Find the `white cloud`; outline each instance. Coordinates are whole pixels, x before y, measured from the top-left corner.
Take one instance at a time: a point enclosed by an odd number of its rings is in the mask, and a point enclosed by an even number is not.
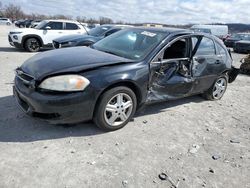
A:
[[[250,24],[250,4],[249,0],[175,0],[111,0],[107,1],[99,0],[25,0],[0,0],[3,4],[12,3],[20,5],[24,11],[45,14],[62,14],[76,16],[82,16],[98,18],[98,17],[103,16],[109,17],[117,21],[119,20],[131,22],[150,22],[170,24],[202,23],[220,22],[223,23],[246,23]]]

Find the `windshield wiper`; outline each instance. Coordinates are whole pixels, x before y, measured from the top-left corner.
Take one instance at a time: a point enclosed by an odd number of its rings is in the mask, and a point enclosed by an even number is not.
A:
[[[110,51],[104,50],[100,50],[102,51],[106,53],[107,53],[118,56],[116,53]]]

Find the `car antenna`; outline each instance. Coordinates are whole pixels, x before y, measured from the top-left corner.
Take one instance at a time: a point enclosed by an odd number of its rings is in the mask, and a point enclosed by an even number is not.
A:
[[[89,33],[83,24],[82,24],[78,21],[77,21],[79,24],[83,26],[87,34],[89,35]]]

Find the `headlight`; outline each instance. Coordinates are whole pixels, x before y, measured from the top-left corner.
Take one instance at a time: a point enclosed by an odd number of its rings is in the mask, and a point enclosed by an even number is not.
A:
[[[89,80],[82,76],[78,75],[60,75],[62,76],[57,76],[48,78],[43,81],[39,86],[39,88],[56,91],[81,91],[85,89],[89,84],[90,83]]]

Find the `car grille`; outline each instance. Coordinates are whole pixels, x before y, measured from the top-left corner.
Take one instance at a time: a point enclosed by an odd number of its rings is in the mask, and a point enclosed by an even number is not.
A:
[[[30,75],[26,73],[25,73],[19,68],[17,68],[16,71],[16,77],[23,82],[24,85],[28,86],[32,86],[34,82],[35,78]]]

